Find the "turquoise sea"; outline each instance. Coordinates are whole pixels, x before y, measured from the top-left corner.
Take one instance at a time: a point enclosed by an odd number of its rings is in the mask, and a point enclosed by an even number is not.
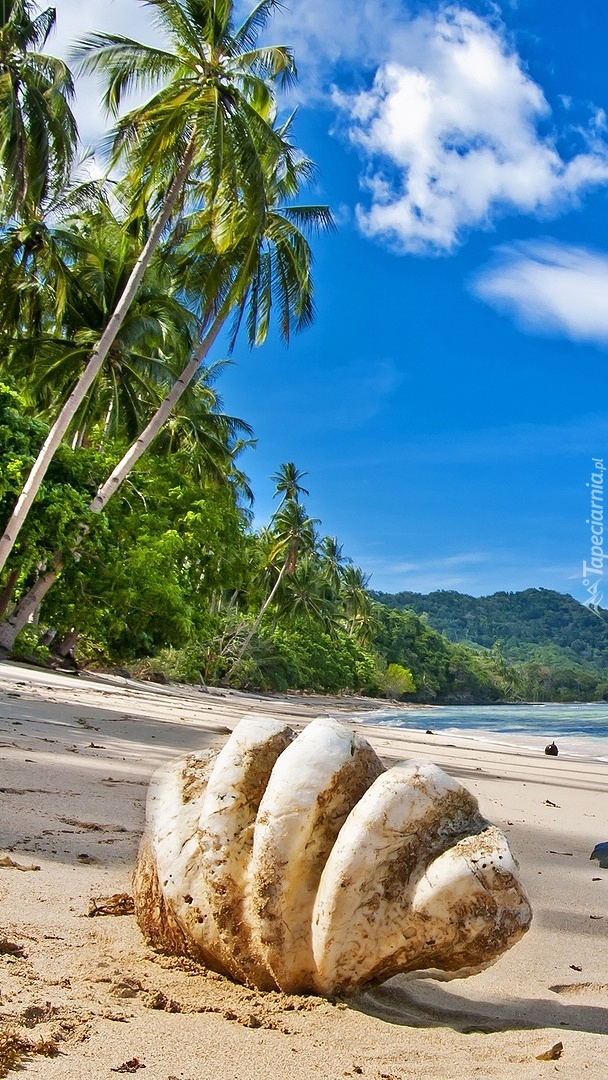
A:
[[[537,751],[542,750],[546,744],[554,740],[562,754],[583,758],[593,758],[608,762],[608,704],[587,704],[492,705],[484,706],[439,706],[427,708],[409,708],[403,712],[376,710],[366,718],[366,722],[380,724],[418,732],[428,730],[463,736],[478,741],[511,746]]]

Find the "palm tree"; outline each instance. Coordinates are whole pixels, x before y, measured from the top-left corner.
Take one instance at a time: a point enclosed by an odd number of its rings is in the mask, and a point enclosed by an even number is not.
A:
[[[222,400],[215,386],[218,375],[230,361],[220,360],[199,371],[194,382],[180,400],[179,405],[155,441],[155,451],[157,455],[168,456],[182,450],[188,450],[191,473],[199,479],[219,485],[232,484],[246,501],[253,502],[253,496],[246,477],[235,465],[235,460],[247,447],[255,444],[252,428],[244,420],[228,415],[224,412]]]
[[[108,203],[105,181],[74,178],[65,187],[44,199],[38,207],[25,207],[21,219],[6,223],[0,231],[0,334],[5,353],[9,355],[19,341],[34,338],[62,323],[69,297],[78,287],[78,279],[72,271],[73,257],[72,246],[75,230],[84,218],[94,217]],[[82,302],[82,294],[77,302]]]
[[[327,632],[331,633],[334,627],[336,608],[335,597],[327,590],[327,584],[322,575],[319,561],[314,552],[305,551],[295,567],[292,574],[283,578],[281,591],[277,593],[277,612],[279,618],[288,622],[295,622],[303,618],[318,623]]]
[[[5,220],[22,217],[38,209],[49,196],[63,187],[70,173],[77,141],[77,128],[69,104],[74,92],[72,76],[64,62],[37,51],[44,47],[56,21],[55,8],[49,8],[37,14],[35,7],[29,0],[3,0],[0,4],[0,200]]]
[[[39,223],[36,233],[32,224],[0,241],[0,313],[11,304],[25,310],[6,311],[8,325],[17,324],[7,342],[7,356],[1,366],[24,381],[37,416],[45,420],[83,366],[138,255],[138,237],[104,204],[58,224]],[[68,430],[73,446],[82,445],[96,425],[102,440],[115,436],[133,439],[169,389],[180,367],[179,358],[189,355],[196,330],[196,319],[177,297],[178,283],[174,261],[169,250],[160,247],[112,346],[100,377],[91,389]],[[9,287],[18,262],[23,288],[12,291],[25,299],[11,301]]]
[[[100,513],[162,429],[185,390],[200,370],[200,366],[230,314],[236,309],[237,316],[233,338],[244,320],[250,345],[261,344],[268,332],[272,307],[278,308],[280,333],[287,344],[291,333],[309,325],[313,317],[312,256],[309,244],[302,230],[332,227],[331,213],[326,206],[282,205],[283,197],[298,195],[300,178],[311,176],[312,167],[309,159],[292,157],[287,161],[273,150],[266,162],[267,174],[265,189],[268,202],[261,227],[229,253],[209,258],[209,237],[204,228],[194,228],[187,235],[186,252],[192,276],[184,288],[203,294],[200,344],[147,425],[100,488],[90,506],[91,513]],[[34,609],[25,596],[10,621],[0,626],[0,647],[9,649],[16,634]],[[63,562],[57,555],[50,570],[45,573],[46,586],[36,582],[36,607],[57,578]],[[283,517],[292,506],[302,509],[297,502],[284,503],[280,513]],[[289,132],[289,123],[281,129],[281,145]],[[290,573],[291,557],[288,551],[284,572]],[[274,590],[260,614],[260,619],[274,595]],[[258,622],[244,644],[244,653]],[[200,281],[201,266],[206,280]]]
[[[339,544],[337,538],[326,536],[321,541],[319,553],[321,574],[330,589],[336,596],[340,593],[345,565],[349,560],[342,554],[343,545]]]
[[[297,569],[299,557],[302,551],[309,553],[314,551],[317,538],[315,528],[318,519],[309,518],[304,507],[293,499],[286,501],[281,510],[273,519],[273,529],[266,532],[271,545],[268,554],[267,570],[276,574],[274,583],[243,642],[231,667],[224,678],[229,679],[244,655],[250,642],[260,625],[266,611],[275,598],[285,575],[293,575]],[[281,555],[281,566],[277,573],[276,562]]]
[[[367,590],[369,579],[360,568],[352,565],[348,565],[342,568],[342,585],[340,593],[347,632],[355,638],[362,645],[370,643],[376,631],[376,621],[374,617],[374,603]]]
[[[291,148],[274,127],[274,83],[292,79],[296,73],[290,51],[282,47],[256,48],[257,39],[279,0],[262,0],[238,30],[233,25],[233,0],[146,0],[155,9],[158,24],[171,39],[173,50],[156,49],[116,35],[95,34],[81,41],[82,71],[107,74],[106,106],[117,115],[125,92],[163,80],[167,82],[145,105],[138,107],[119,120],[114,134],[112,160],[115,164],[126,158],[139,198],[139,210],[153,197],[158,205],[158,215],[116,306],[84,370],[50,430],[0,540],[0,573],[4,566],[45,475],[48,465],[106,358],[139,287],[148,264],[178,204],[189,197],[205,205],[208,226],[217,251],[226,252],[252,232],[252,223],[261,224],[267,204],[265,163],[270,149],[289,160]],[[220,331],[209,334],[208,348]]]
[[[308,474],[303,471],[298,469],[293,462],[287,462],[279,466],[278,470],[269,478],[275,482],[275,491],[273,497],[282,496],[280,503],[274,516],[278,513],[284,502],[289,501],[298,502],[301,494],[309,495],[309,491],[300,485],[300,481]]]
[[[184,288],[203,295],[200,343],[152,419],[115,468],[95,497],[91,509],[100,512],[163,427],[183,393],[197,373],[230,315],[236,312],[231,346],[244,320],[250,346],[263,344],[268,332],[272,308],[278,311],[280,334],[287,345],[293,331],[300,331],[311,324],[313,317],[312,253],[305,232],[332,228],[332,215],[327,206],[285,205],[284,198],[298,196],[301,179],[310,179],[314,168],[308,158],[290,155],[288,160],[273,148],[266,161],[265,188],[266,207],[262,218],[250,234],[225,255],[215,255],[209,260],[209,233],[202,222],[189,230],[184,250],[193,275]],[[279,147],[283,147],[291,132],[289,122],[280,129]],[[206,278],[200,281],[200,267]]]

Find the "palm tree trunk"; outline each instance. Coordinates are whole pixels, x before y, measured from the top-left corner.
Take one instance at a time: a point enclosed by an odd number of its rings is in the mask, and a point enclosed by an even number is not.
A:
[[[150,445],[169,417],[173,409],[195,375],[198,369],[214,343],[227,317],[227,312],[219,312],[210,328],[193,356],[171,388],[146,427],[122,458],[103,485],[96,494],[89,507],[92,512],[97,513],[101,512],[109,500]]]
[[[66,657],[73,650],[81,636],[81,632],[73,628],[63,638],[59,643],[53,650],[55,654],[61,657]]]
[[[8,609],[10,604],[15,585],[19,575],[19,568],[14,568],[9,574],[6,583],[0,590],[0,617],[2,617]]]
[[[235,660],[224,678],[224,681],[230,678],[244,654],[251,640],[258,628],[265,612],[272,601],[277,591],[286,570],[287,562],[284,562],[276,581],[268,597],[264,602],[256,619],[251,629],[247,635],[239,651]]]
[[[192,358],[172,387],[148,425],[117,465],[110,476],[96,494],[89,507],[90,512],[100,513],[163,426],[175,405],[187,387],[215,341],[227,316],[227,312],[220,312]],[[63,566],[63,552],[56,552],[52,561],[53,569],[43,574],[21,600],[12,616],[0,624],[0,650],[10,651],[17,635],[25,625],[57,579]],[[79,536],[72,550],[82,541]],[[88,530],[83,528],[83,537]]]
[[[18,634],[25,626],[42,601],[61,571],[63,564],[62,553],[57,553],[53,558],[51,566],[47,571],[40,576],[32,588],[22,598],[14,611],[0,626],[0,651],[10,651]]]
[[[23,488],[10,519],[0,540],[0,573],[3,568],[24,523],[53,457],[62,440],[65,433],[100,369],[118,333],[187,178],[195,150],[194,138],[190,139],[181,167],[174,178],[165,200],[163,208],[133,269],[123,292],[101,338],[76,386],[65,403],[49,432]]]

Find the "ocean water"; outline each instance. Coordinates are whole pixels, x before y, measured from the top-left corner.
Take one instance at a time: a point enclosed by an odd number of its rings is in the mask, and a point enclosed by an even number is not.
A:
[[[586,704],[562,704],[463,706],[434,706],[430,708],[409,708],[401,712],[376,710],[366,717],[366,722],[418,732],[428,730],[466,737],[479,741],[531,750],[537,752],[554,740],[561,754],[608,762],[608,704]]]

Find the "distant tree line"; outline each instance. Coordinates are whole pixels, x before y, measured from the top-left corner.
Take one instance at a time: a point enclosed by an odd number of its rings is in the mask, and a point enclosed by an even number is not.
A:
[[[512,694],[521,699],[536,701],[565,701],[604,700],[608,692],[608,613],[600,608],[596,614],[569,595],[545,589],[530,589],[519,592],[500,592],[484,597],[473,597],[453,591],[441,590],[425,595],[411,592],[388,594],[380,592],[371,593],[376,600],[396,612],[415,612],[452,643],[462,643],[480,651],[489,650],[495,655],[501,655],[511,671]]]

